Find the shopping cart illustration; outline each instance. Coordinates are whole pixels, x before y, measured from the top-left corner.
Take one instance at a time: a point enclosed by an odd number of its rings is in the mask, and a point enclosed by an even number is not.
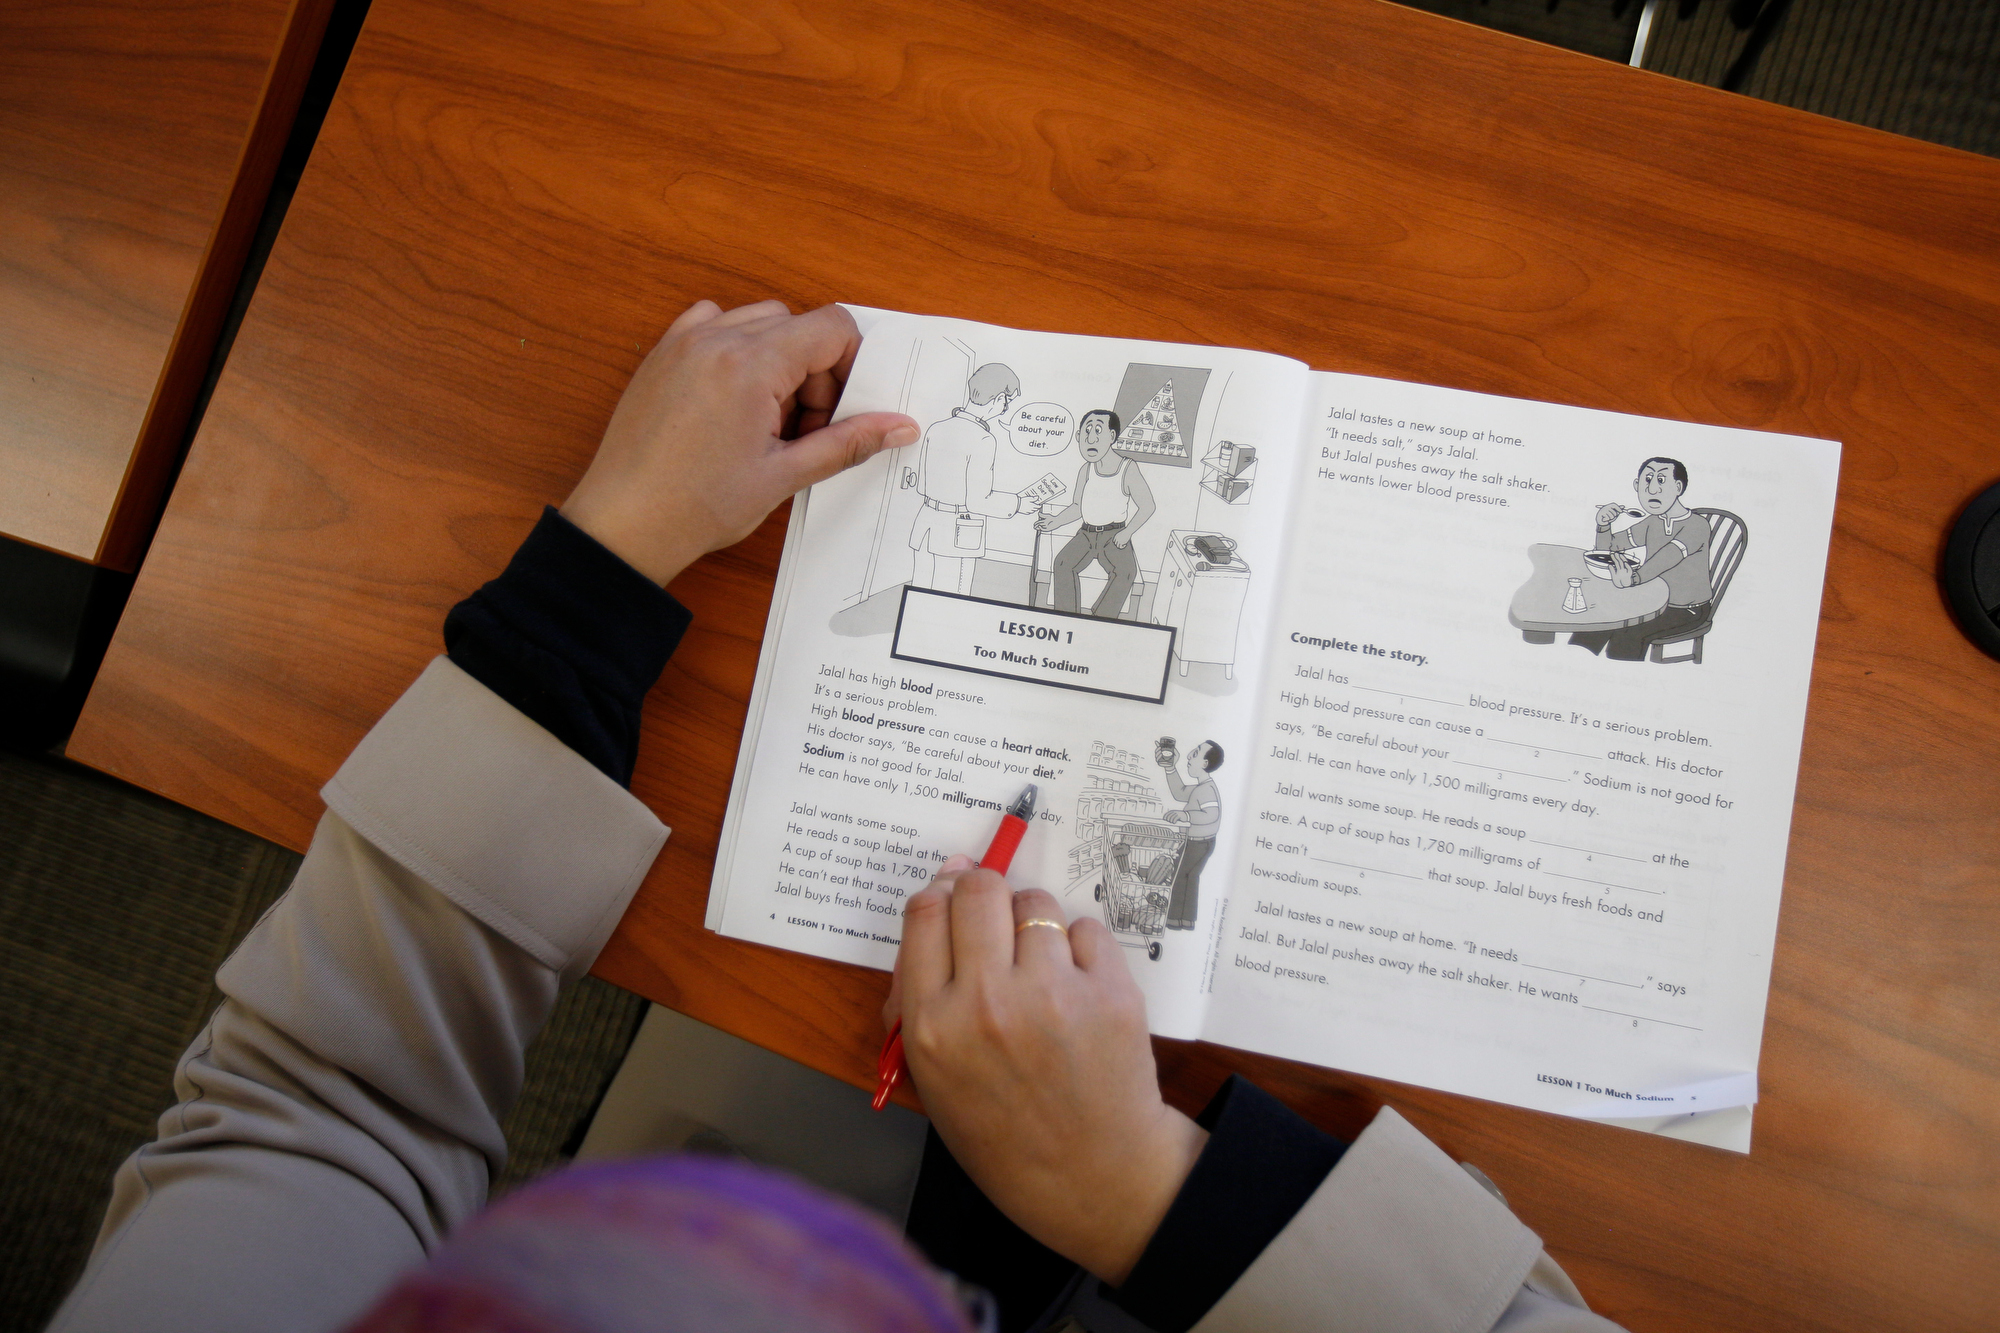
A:
[[[1159,960],[1172,887],[1186,842],[1185,829],[1166,821],[1128,818],[1107,820],[1102,840],[1104,851],[1102,877],[1095,889],[1096,899],[1102,903],[1107,925],[1125,947],[1143,949],[1152,960]]]

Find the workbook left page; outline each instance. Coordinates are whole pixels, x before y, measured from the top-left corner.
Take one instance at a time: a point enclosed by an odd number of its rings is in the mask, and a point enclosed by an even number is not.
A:
[[[726,935],[884,969],[893,967],[905,903],[952,853],[981,854],[1005,805],[1034,783],[1039,807],[1009,876],[1104,915],[1145,989],[1154,1032],[1188,1038],[1199,1032],[1224,896],[1202,863],[1233,864],[1238,831],[1222,818],[1217,784],[1235,782],[1250,753],[1269,614],[1288,510],[1280,478],[1293,473],[1309,388],[1307,367],[1288,358],[1229,349],[1025,332],[954,320],[863,311],[864,342],[838,412],[903,411],[924,425],[922,440],[813,487],[795,500],[712,885],[707,925]]]

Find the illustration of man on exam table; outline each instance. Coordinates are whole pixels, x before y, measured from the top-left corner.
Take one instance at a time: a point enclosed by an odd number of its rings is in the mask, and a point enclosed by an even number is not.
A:
[[[1256,476],[1257,449],[1247,444],[1212,438],[1204,455],[1195,448],[1202,426],[1214,437],[1215,420],[1200,413],[1210,373],[1202,368],[1131,363],[1127,367],[1111,409],[1093,409],[1080,418],[1075,438],[1084,460],[1066,503],[1044,503],[1032,557],[1033,605],[1109,618],[1172,626],[1180,676],[1195,662],[1221,668],[1224,680],[1232,679],[1240,620],[1251,571],[1237,551],[1237,540],[1214,526],[1249,504]],[[1163,539],[1153,533],[1162,521],[1169,527]],[[1064,541],[1061,534],[1072,523],[1077,530]],[[1159,469],[1149,481],[1147,466]]]
[[[1090,786],[1078,797],[1073,882],[1094,878],[1093,897],[1101,905],[1106,923],[1120,942],[1158,961],[1167,930],[1195,930],[1199,914],[1199,877],[1213,850],[1221,816],[1221,798],[1212,774],[1222,761],[1222,748],[1212,740],[1197,743],[1185,756],[1186,780],[1175,770],[1181,760],[1173,737],[1161,737],[1151,754],[1180,808],[1167,810],[1145,771],[1141,755],[1098,741],[1090,749]]]
[[[1157,511],[1157,503],[1138,463],[1112,451],[1122,427],[1118,415],[1107,408],[1084,413],[1075,436],[1083,459],[1069,505],[1035,520],[1038,533],[1049,533],[1080,520],[1079,528],[1056,555],[1052,567],[1053,605],[1056,610],[1074,614],[1080,611],[1080,574],[1094,563],[1103,569],[1108,581],[1088,613],[1099,618],[1119,618],[1140,573],[1132,540]]]
[[[1528,548],[1534,572],[1514,597],[1508,617],[1529,643],[1553,643],[1557,633],[1569,632],[1571,644],[1618,661],[1702,662],[1705,638],[1747,546],[1747,530],[1741,519],[1725,510],[1687,507],[1682,501],[1690,480],[1686,465],[1672,458],[1654,457],[1643,461],[1633,482],[1638,509],[1617,501],[1597,507],[1595,541],[1590,551],[1547,543]],[[1620,517],[1637,520],[1614,532]],[[1669,656],[1677,644],[1690,644],[1686,650]]]

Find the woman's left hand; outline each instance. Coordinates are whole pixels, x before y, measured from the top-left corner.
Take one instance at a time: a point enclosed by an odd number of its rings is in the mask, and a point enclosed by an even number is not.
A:
[[[642,573],[663,586],[700,555],[742,540],[782,501],[803,488],[864,461],[883,448],[912,444],[920,437],[915,420],[900,414],[873,411],[830,423],[861,338],[849,312],[833,304],[795,317],[777,300],[726,310],[704,299],[681,314],[636,371],[617,405],[594,459],[561,509],[567,518]]]

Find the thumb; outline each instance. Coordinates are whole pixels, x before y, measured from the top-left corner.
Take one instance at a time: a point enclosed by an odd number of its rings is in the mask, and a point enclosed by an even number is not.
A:
[[[908,416],[887,412],[869,412],[853,416],[811,432],[788,444],[781,453],[782,463],[788,473],[789,489],[796,491],[866,461],[884,448],[900,447],[916,442],[920,432],[916,422]]]

